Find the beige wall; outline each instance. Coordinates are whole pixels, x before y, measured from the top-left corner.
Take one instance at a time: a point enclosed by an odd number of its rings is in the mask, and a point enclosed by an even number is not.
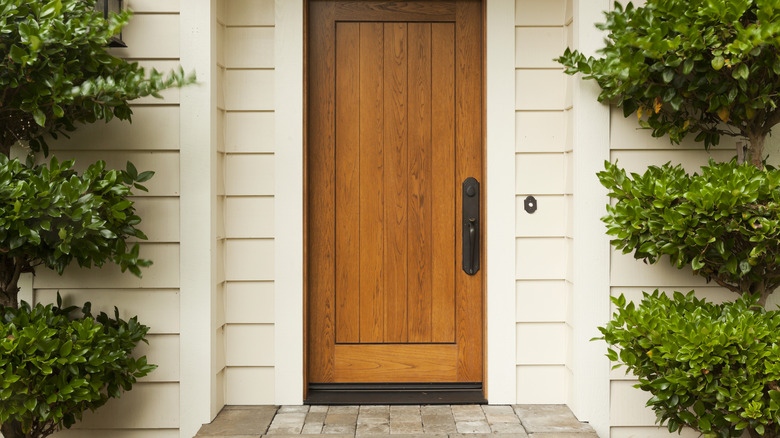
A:
[[[143,278],[139,279],[112,266],[86,271],[73,266],[61,277],[50,271],[39,270],[32,282],[34,302],[49,302],[55,300],[58,289],[67,303],[76,304],[91,300],[94,310],[110,312],[117,305],[123,318],[138,315],[140,321],[150,327],[149,344],[140,346],[137,354],[146,354],[150,362],[160,366],[119,399],[111,400],[95,414],[87,412],[83,421],[70,430],[59,433],[57,437],[103,437],[108,435],[121,438],[162,437],[178,437],[179,419],[179,120],[178,90],[164,92],[165,100],[144,99],[133,104],[133,124],[116,121],[107,124],[99,123],[76,131],[70,140],[60,142],[52,148],[59,158],[74,157],[77,161],[77,167],[82,168],[99,159],[105,160],[110,167],[124,168],[125,162],[130,159],[140,170],[153,170],[157,175],[148,183],[149,193],[140,192],[133,199],[143,221],[141,227],[150,239],[142,244],[141,256],[154,260],[154,265],[143,272]],[[167,70],[179,65],[179,0],[129,0],[129,7],[137,13],[123,34],[129,48],[114,50],[115,54],[161,70]]]
[[[571,286],[568,265],[571,248],[571,224],[568,219],[571,215],[571,142],[568,137],[571,105],[570,82],[553,59],[562,53],[567,41],[572,20],[572,3],[565,0],[516,0],[516,235],[517,403],[565,403],[567,399],[569,375],[566,364],[568,351],[567,296]],[[538,210],[532,214],[525,212],[523,202],[529,194],[538,200]]]
[[[225,311],[224,340],[224,369],[225,402],[229,404],[269,404],[274,402],[274,137],[274,0],[224,0],[224,38],[221,57],[224,89],[222,105],[224,146],[219,165],[224,175],[220,191],[224,212],[224,307]]]

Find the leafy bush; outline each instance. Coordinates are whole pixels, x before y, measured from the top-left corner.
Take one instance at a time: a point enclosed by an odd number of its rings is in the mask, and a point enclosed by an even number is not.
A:
[[[23,164],[18,160],[10,160],[0,154],[0,304],[11,307],[16,307],[17,280],[21,272],[30,272],[39,264],[61,273],[74,260],[82,267],[101,266],[107,259],[140,276],[140,267],[151,265],[150,261],[139,258],[139,247],[137,243],[128,245],[126,238],[146,239],[145,234],[135,227],[140,221],[130,200],[131,188],[147,190],[141,183],[152,177],[152,172],[138,173],[134,166],[128,163],[126,171],[106,170],[102,161],[90,166],[80,176],[73,168],[73,161],[58,162],[55,156],[48,165]]]
[[[194,77],[185,75],[181,69],[166,76],[154,71],[147,71],[136,63],[131,63],[111,55],[105,49],[110,39],[126,25],[132,14],[127,11],[111,15],[107,21],[95,9],[96,0],[0,0],[0,87],[3,91],[0,100],[0,152],[7,156],[11,146],[19,141],[27,143],[34,150],[47,150],[46,137],[74,130],[78,124],[94,122],[98,120],[110,121],[114,117],[124,120],[130,119],[132,113],[128,101],[148,95],[159,97],[160,90],[193,82]]]
[[[101,312],[96,318],[91,314],[89,302],[81,309],[82,316],[70,317],[77,307],[63,308],[59,295],[57,305],[36,305],[33,309],[24,301],[18,310],[8,307],[1,308],[0,335],[0,420],[4,437],[44,437],[64,427],[68,428],[78,420],[87,409],[93,410],[106,403],[109,398],[119,397],[122,390],[129,391],[136,380],[154,370],[157,366],[147,364],[146,357],[135,359],[130,354],[139,342],[144,341],[149,328],[137,322],[135,317],[127,321],[120,319],[117,309],[113,318]]]
[[[688,134],[693,134],[708,147],[717,144],[721,135],[745,137],[750,141],[749,155],[753,164],[762,167],[764,138],[780,120],[780,96],[776,91],[780,85],[780,8],[775,0],[648,0],[642,8],[629,3],[625,7],[616,2],[613,11],[605,13],[606,22],[597,27],[608,32],[606,46],[599,51],[601,58],[586,57],[577,51],[567,50],[558,60],[569,74],[582,73],[585,79],[594,79],[603,90],[598,100],[612,102],[622,107],[626,117],[637,111],[643,126],[652,129],[654,137],[668,136],[676,144]]]
[[[647,403],[655,412],[659,422],[666,422],[670,433],[689,425],[707,438],[739,437],[747,429],[752,437],[780,437],[780,361],[780,311],[766,311],[756,304],[755,297],[745,296],[735,302],[717,305],[695,298],[692,291],[686,295],[676,292],[672,299],[656,291],[646,295],[639,306],[627,302],[624,296],[612,299],[618,308],[610,324],[600,329],[606,342],[617,349],[610,348],[608,355],[612,361],[620,361],[640,379],[637,387],[653,394]]]
[[[618,202],[606,208],[608,213],[602,220],[607,224],[609,235],[613,236],[612,245],[626,253],[633,252],[634,257],[649,263],[657,263],[664,254],[669,256],[671,264],[681,269],[689,264],[695,273],[738,293],[760,293],[759,304],[764,305],[768,297],[780,284],[780,171],[772,168],[761,170],[748,164],[739,165],[733,160],[727,163],[710,162],[709,166],[702,167],[701,174],[688,175],[680,166],[665,165],[661,167],[651,166],[643,175],[633,174],[629,176],[615,164],[606,163],[606,170],[598,174],[601,183],[610,190],[609,196]]]

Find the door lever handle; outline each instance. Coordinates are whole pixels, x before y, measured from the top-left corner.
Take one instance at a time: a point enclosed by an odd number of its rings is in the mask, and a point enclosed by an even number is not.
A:
[[[470,249],[469,266],[471,272],[476,272],[475,267],[476,242],[477,233],[476,218],[468,218],[469,245]]]
[[[479,253],[480,249],[479,240],[480,195],[479,190],[479,183],[474,177],[469,177],[463,182],[462,205],[462,268],[467,275],[475,275],[479,270],[480,261]]]

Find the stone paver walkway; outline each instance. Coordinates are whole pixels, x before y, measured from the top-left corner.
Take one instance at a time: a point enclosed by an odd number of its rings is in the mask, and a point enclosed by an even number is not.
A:
[[[380,438],[599,438],[587,423],[580,423],[565,405],[413,405],[407,406],[367,405],[358,406],[226,406],[212,423],[203,426],[196,437],[224,438],[303,438],[307,435],[326,435],[330,438],[350,438],[355,437]]]

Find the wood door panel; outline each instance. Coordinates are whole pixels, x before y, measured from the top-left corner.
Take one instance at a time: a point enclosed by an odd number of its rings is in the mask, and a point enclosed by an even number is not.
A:
[[[457,4],[456,35],[456,57],[459,61],[456,71],[456,177],[459,182],[471,176],[482,182],[482,151],[481,144],[484,137],[482,119],[482,93],[473,91],[474,83],[482,87],[481,24],[479,17],[482,5],[473,1],[464,1]],[[456,338],[459,349],[458,360],[458,381],[478,381],[483,373],[482,336],[475,336],[474,333],[481,333],[483,328],[483,320],[472,316],[483,315],[482,269],[475,275],[457,275],[456,280],[457,319]],[[456,233],[456,248],[462,248],[462,233]],[[457,195],[456,211],[461,212],[462,199]],[[458,266],[462,264],[462,253],[458,252]],[[482,227],[480,242],[484,242],[484,227]],[[484,213],[480,223],[485,224]]]
[[[382,23],[360,23],[360,46],[359,115],[360,137],[359,185],[351,190],[359,194],[360,257],[359,262],[360,306],[360,342],[369,343],[382,342],[384,337],[383,308],[384,296],[383,260],[384,246],[384,184],[383,127],[384,123],[383,100],[383,59],[384,35]]]
[[[307,347],[308,379],[313,382],[327,382],[333,380],[333,347],[335,343],[335,250],[334,215],[312,214],[316,212],[335,211],[334,180],[335,175],[334,136],[334,87],[325,87],[310,85],[308,89],[307,181],[308,240],[307,245],[307,287],[310,292],[307,298],[307,309],[309,334]],[[333,22],[334,2],[310,2],[308,50],[310,54],[308,65],[308,78],[311,84],[324,84],[333,83],[335,79],[334,61],[332,56],[325,55],[334,51],[335,29]]]
[[[407,263],[408,257],[407,238],[408,220],[407,216],[408,194],[408,161],[407,146],[408,142],[407,103],[408,88],[407,23],[385,23],[384,72],[384,96],[385,184],[385,221],[388,225],[385,235],[384,268],[385,276],[385,329],[384,338],[385,342],[408,342],[407,307]]]
[[[455,21],[456,2],[452,0],[446,0],[430,1],[425,4],[417,1],[358,0],[354,1],[338,1],[335,13],[336,21],[395,21],[400,22],[423,21]]]
[[[355,304],[360,302],[359,270],[360,266],[360,200],[352,194],[359,185],[360,130],[359,119],[359,90],[353,85],[359,81],[360,73],[359,55],[360,45],[360,25],[356,23],[339,23],[336,27],[336,120],[335,124],[336,134],[336,206],[335,214],[336,254],[336,295],[336,342],[349,343],[360,341],[360,308]]]
[[[312,383],[345,382],[482,382],[483,342],[483,278],[481,272],[469,277],[461,268],[461,182],[470,176],[482,181],[482,9],[479,0],[377,1],[309,0],[307,176],[307,338],[308,381]]]
[[[456,217],[459,217],[455,205],[459,184],[455,174],[455,29],[453,23],[432,23],[432,76],[437,79],[432,83],[432,129],[435,134],[432,139],[432,221],[433,225],[432,234],[433,257],[432,266],[432,342],[455,342],[455,276],[452,271],[460,269],[456,263],[456,246],[455,237],[458,232]]]
[[[409,245],[408,279],[407,283],[409,300],[409,342],[431,342],[432,273],[431,268],[432,253],[431,238],[432,226],[431,183],[431,91],[432,83],[431,60],[431,23],[409,23],[409,143],[408,147],[409,163],[409,199],[408,206],[409,224],[407,233]]]
[[[370,344],[366,345],[335,345],[335,382],[346,383],[358,381],[368,383],[395,382],[412,383],[439,382],[453,382],[456,378],[457,346],[449,344],[438,345],[412,344],[399,345],[389,344]]]

